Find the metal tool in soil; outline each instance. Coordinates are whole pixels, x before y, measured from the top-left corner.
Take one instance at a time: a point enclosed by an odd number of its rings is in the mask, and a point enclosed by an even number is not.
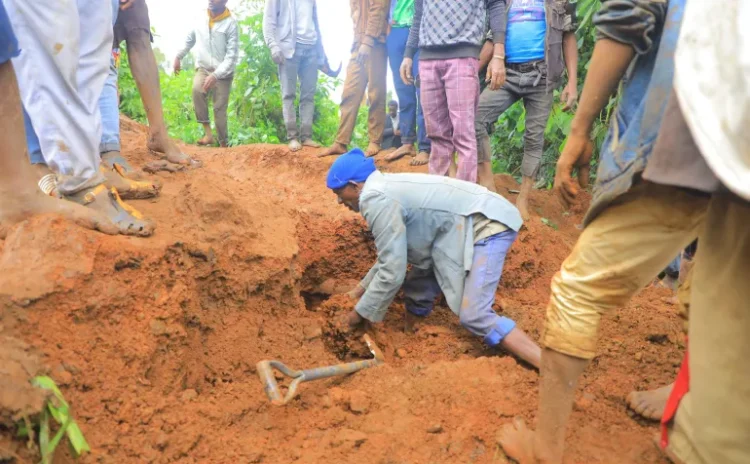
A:
[[[295,370],[276,360],[264,360],[257,363],[256,368],[266,394],[273,404],[280,406],[285,404],[294,398],[300,383],[315,380],[354,373],[363,369],[379,365],[384,362],[383,353],[367,334],[363,336],[364,340],[374,357],[372,359],[302,370]],[[273,371],[275,368],[286,376],[293,379],[288,388],[286,395],[282,394]]]

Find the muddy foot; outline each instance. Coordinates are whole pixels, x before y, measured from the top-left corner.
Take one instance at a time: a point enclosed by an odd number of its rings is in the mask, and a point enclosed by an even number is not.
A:
[[[520,464],[532,464],[538,462],[535,456],[534,449],[534,432],[527,428],[524,420],[520,417],[516,417],[511,424],[504,425],[496,437],[499,443],[506,455]]]
[[[365,152],[365,156],[367,157],[371,157],[376,156],[381,150],[381,146],[378,144],[370,142]]]
[[[134,235],[144,237],[152,235],[154,231],[155,227],[154,223],[144,218],[142,214],[134,208],[121,200],[115,189],[108,190],[103,183],[93,188],[84,190],[75,194],[67,196],[66,198],[76,203],[86,206],[87,208],[104,215],[113,223],[117,226],[119,233],[125,235]]]
[[[429,163],[429,153],[422,151],[420,151],[416,156],[410,163],[411,166],[420,166],[425,165]]]
[[[517,207],[524,221],[528,221],[530,218],[530,213],[528,207],[528,202],[526,198],[521,194],[517,199],[516,203],[516,207]]]
[[[339,143],[334,143],[332,146],[318,153],[317,157],[323,157],[339,155],[343,154],[347,152],[347,147]]]
[[[137,181],[129,178],[124,175],[124,171],[116,163],[114,169],[109,169],[102,163],[100,169],[105,178],[105,185],[108,189],[115,188],[122,199],[146,199],[153,198],[159,195],[161,187],[161,183],[154,181]]]
[[[302,146],[298,140],[294,139],[289,142],[288,147],[292,152],[296,152],[302,149]]]
[[[413,145],[403,145],[386,156],[385,159],[386,161],[391,162],[395,161],[407,155],[414,155],[414,149]]]
[[[321,144],[311,139],[306,139],[301,142],[304,147],[319,148],[321,147]]]
[[[172,173],[176,172],[185,171],[187,168],[187,166],[178,164],[171,163],[166,160],[160,160],[147,163],[143,168],[144,171],[153,174],[160,171],[164,171]]]
[[[6,228],[36,215],[49,213],[58,214],[71,221],[83,227],[112,235],[119,234],[118,227],[109,220],[107,216],[98,212],[68,201],[51,197],[41,192],[33,182],[28,182],[28,188],[21,191],[3,192],[0,186],[0,237],[5,237]]]
[[[206,146],[213,145],[214,143],[214,138],[211,136],[205,136],[199,140],[198,139],[197,144],[201,146]]]
[[[143,180],[143,174],[132,167],[126,159],[122,156],[120,151],[110,151],[100,154],[102,164],[109,169],[115,169],[116,166],[119,166],[119,171],[124,175],[133,180]]]
[[[628,407],[641,416],[647,419],[656,420],[660,420],[674,384],[671,384],[657,389],[646,391],[635,391],[630,393],[627,398]]]

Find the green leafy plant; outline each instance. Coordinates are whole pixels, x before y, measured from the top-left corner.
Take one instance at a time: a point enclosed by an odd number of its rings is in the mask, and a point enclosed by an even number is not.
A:
[[[259,143],[279,143],[285,141],[285,129],[282,112],[282,98],[277,66],[272,60],[262,34],[263,15],[258,12],[240,20],[240,58],[236,68],[228,107],[229,145]],[[175,76],[160,70],[160,81],[164,114],[170,136],[193,144],[203,136],[201,125],[196,122],[193,110],[192,95],[192,85],[194,71],[189,54],[183,61],[183,72]],[[333,143],[339,124],[339,105],[333,101],[332,96],[341,82],[320,73],[315,99],[313,138],[324,144]],[[126,50],[123,50],[119,75],[120,109],[122,113],[139,122],[146,123],[146,115],[136,86],[129,68]],[[351,146],[366,146],[367,122],[366,108],[361,108]],[[247,2],[251,8],[253,2]],[[252,12],[258,9],[248,8]]]
[[[44,406],[38,420],[38,441],[42,459],[41,464],[51,464],[55,450],[64,436],[66,435],[76,457],[91,450],[83,434],[71,414],[69,405],[53,380],[46,376],[37,376],[31,382],[34,386],[52,392]],[[33,440],[34,426],[26,419],[18,428],[18,435],[22,437],[29,437]],[[60,426],[56,433],[51,437],[50,417]]]

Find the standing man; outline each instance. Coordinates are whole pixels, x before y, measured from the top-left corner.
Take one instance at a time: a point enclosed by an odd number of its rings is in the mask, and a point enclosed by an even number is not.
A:
[[[553,92],[562,82],[563,71],[567,68],[568,82],[560,95],[565,109],[572,108],[577,99],[577,72],[578,58],[575,31],[575,5],[566,0],[510,0],[510,6],[508,11],[504,53],[495,53],[492,59],[505,68],[507,75],[505,84],[499,89],[485,89],[480,96],[476,124],[476,131],[480,177],[492,176],[491,163],[491,153],[488,126],[494,125],[500,115],[518,100],[522,100],[526,111],[524,154],[521,171],[523,178],[516,204],[525,220],[529,218],[528,199],[541,163],[544,141],[544,133],[553,101]]]
[[[233,77],[238,58],[239,39],[237,23],[226,6],[228,0],[209,0],[208,17],[199,21],[187,36],[185,47],[179,52],[174,62],[174,70],[177,74],[181,69],[181,61],[194,46],[196,47],[196,71],[192,92],[196,119],[204,128],[204,137],[198,141],[198,145],[212,145],[214,141],[208,109],[208,96],[212,92],[214,116],[219,145],[223,147],[228,147],[227,110]]]
[[[263,29],[264,39],[271,52],[273,61],[278,65],[283,104],[282,108],[290,150],[294,152],[299,151],[303,146],[319,148],[320,144],[312,140],[312,133],[314,109],[314,97],[316,92],[319,67],[323,67],[327,62],[322,44],[317,14],[316,0],[266,0]],[[300,117],[300,128],[298,131],[296,112],[294,106],[298,76],[300,84],[299,111]]]
[[[420,100],[416,85],[404,83],[400,76],[400,67],[405,54],[410,28],[412,24],[414,15],[414,0],[391,0],[390,15],[390,30],[386,43],[389,61],[393,76],[393,80],[400,106],[399,129],[402,134],[401,146],[395,151],[386,157],[386,161],[393,161],[406,155],[415,156],[414,142],[417,142],[418,153],[415,159],[410,163],[415,166],[427,164],[429,160],[430,142],[426,135],[421,99]],[[413,75],[418,77],[418,67],[415,63],[413,67]],[[418,63],[419,59],[417,51],[414,61]]]
[[[511,320],[495,313],[492,307],[507,253],[515,240],[523,222],[516,208],[502,197],[480,186],[454,179],[423,174],[383,174],[376,170],[373,160],[365,157],[361,150],[355,149],[333,162],[327,177],[327,185],[338,197],[338,201],[354,212],[361,212],[374,237],[378,255],[377,262],[360,283],[349,295],[358,301],[353,311],[344,316],[347,326],[355,327],[364,321],[381,322],[396,294],[403,286],[408,320],[427,317],[431,312],[436,298],[442,291],[449,306],[466,329],[492,347],[501,346],[537,368],[540,362],[540,348]]]
[[[386,72],[387,64],[386,37],[389,0],[350,0],[350,7],[354,28],[354,38],[340,106],[341,116],[339,128],[333,145],[318,154],[319,157],[338,155],[345,153],[352,137],[360,105],[367,90],[367,98],[369,102],[368,131],[369,144],[365,153],[368,157],[376,155],[380,150],[386,115]]]
[[[116,190],[107,188],[104,175],[100,171],[99,147],[102,133],[101,116],[98,104],[108,73],[112,46],[112,2],[95,0],[29,2],[21,0],[4,0],[10,21],[23,47],[20,54],[13,61],[23,105],[38,136],[41,152],[47,165],[57,174],[57,191],[66,199],[83,205],[106,216],[122,234],[148,236],[153,233],[155,226],[136,210],[121,200]],[[84,22],[88,25],[84,30],[79,26]]]
[[[479,55],[486,36],[485,28],[488,15],[494,41],[494,55],[504,56],[506,12],[506,0],[415,0],[415,14],[400,72],[403,83],[414,84],[413,59],[419,49],[419,62],[420,92],[422,99],[427,133],[432,145],[429,166],[429,173],[443,176],[448,175],[454,153],[458,154],[457,179],[477,182],[477,145],[474,127],[479,94]],[[493,90],[499,88],[505,80],[504,68],[501,60],[495,59],[488,66],[487,77]]]
[[[388,106],[388,114],[386,118],[385,127],[381,147],[385,150],[396,147],[401,147],[402,137],[402,133],[400,130],[400,120],[399,105],[397,101],[391,100]]]

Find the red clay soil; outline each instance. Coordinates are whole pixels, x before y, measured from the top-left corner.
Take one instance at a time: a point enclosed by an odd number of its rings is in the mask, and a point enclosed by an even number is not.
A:
[[[493,463],[508,462],[496,443],[496,432],[516,415],[535,422],[539,374],[502,351],[490,350],[460,327],[457,318],[442,303],[414,334],[403,333],[403,303],[399,296],[374,336],[386,355],[386,364],[346,377],[301,384],[300,395],[285,407],[272,406],[264,394],[254,366],[262,359],[277,359],[296,369],[333,364],[367,354],[358,340],[337,341],[329,321],[352,306],[345,295],[328,296],[345,290],[364,275],[375,259],[375,250],[361,218],[336,204],[334,195],[325,189],[324,175],[332,159],[319,160],[310,148],[293,155],[283,146],[259,145],[225,149],[184,147],[206,165],[201,170],[157,175],[165,184],[160,199],[132,202],[159,225],[153,238],[110,237],[76,227],[56,217],[38,217],[16,226],[0,245],[0,348],[36,358],[58,380],[93,450],[82,463]],[[566,463],[637,463],[664,462],[652,443],[657,425],[630,417],[623,400],[630,390],[658,387],[672,381],[681,357],[681,323],[674,308],[661,302],[669,291],[649,287],[624,308],[604,318],[597,356],[584,375],[568,433]],[[581,214],[563,215],[549,192],[535,191],[532,197],[534,214],[508,256],[496,306],[537,340],[542,328],[550,280],[576,240]],[[145,149],[145,131],[133,122],[123,121],[124,154],[137,166],[153,160]],[[0,425],[0,449],[20,462],[39,461],[21,440],[10,440],[10,418]],[[17,398],[10,405],[0,401],[0,418],[29,414],[39,408],[38,397]],[[378,165],[386,171],[425,171],[408,166],[408,159]],[[514,179],[498,175],[500,191],[513,200]],[[22,366],[15,366],[14,383],[23,383]],[[35,375],[36,364],[26,364],[27,376]]]

